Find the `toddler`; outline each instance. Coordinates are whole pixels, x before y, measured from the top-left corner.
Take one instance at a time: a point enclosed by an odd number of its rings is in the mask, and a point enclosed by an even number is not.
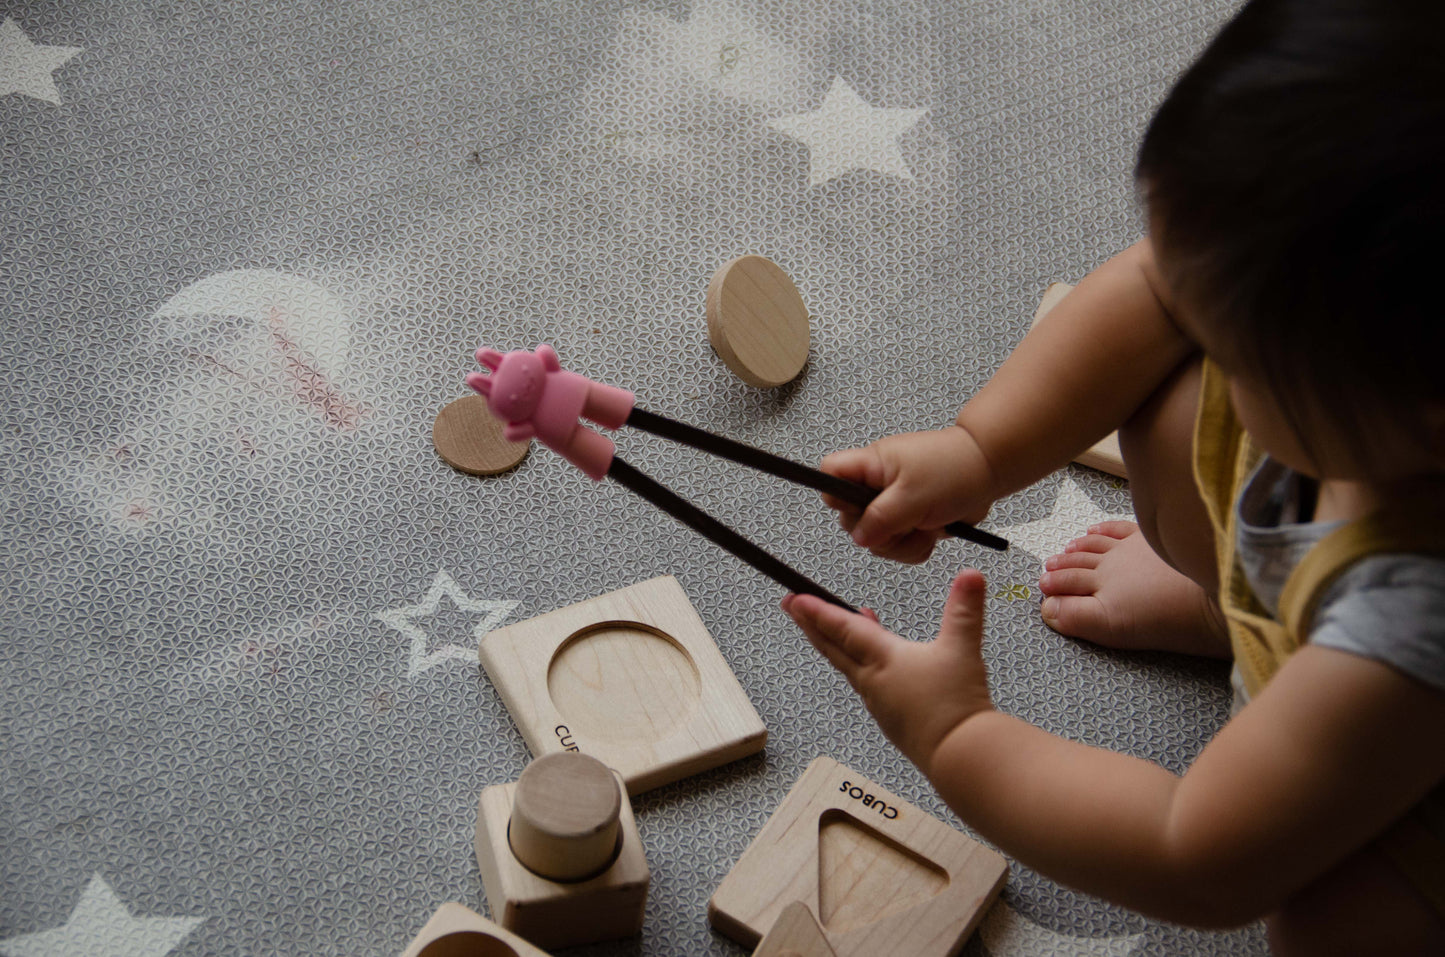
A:
[[[984,581],[971,569],[954,579],[936,641],[916,644],[813,596],[788,596],[783,608],[858,692],[882,729],[968,824],[1017,860],[1065,884],[1166,921],[1221,929],[1264,918],[1275,954],[1445,954],[1445,385],[1440,294],[1432,280],[1445,258],[1445,6],[1431,0],[1257,0],[1246,4],[1174,86],[1145,133],[1135,174],[1148,212],[1148,237],[1095,270],[1035,327],[947,429],[894,436],[825,458],[826,471],[884,490],[865,511],[827,498],[858,545],[908,563],[927,559],[947,522],[981,520],[994,500],[1035,483],[1117,426],[1138,522],[1097,525],[1044,563],[1042,617],[1056,632],[1118,648],[1152,648],[1234,659],[1235,714],[1181,777],[1148,762],[1058,738],[992,708],[982,655]]]

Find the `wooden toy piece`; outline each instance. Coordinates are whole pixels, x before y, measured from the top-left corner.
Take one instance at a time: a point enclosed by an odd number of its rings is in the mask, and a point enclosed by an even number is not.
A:
[[[1112,433],[1076,457],[1075,461],[1080,464],[1106,472],[1125,479],[1129,478],[1120,448],[1117,433]],[[1069,283],[1055,282],[1048,286],[1042,298],[1033,320],[1034,325],[1074,288]]]
[[[509,840],[515,856],[533,872],[556,881],[578,881],[601,872],[612,862],[618,843],[622,789],[613,773],[597,759],[574,752],[559,752],[536,759],[521,775],[514,791]]]
[[[402,957],[550,957],[545,952],[521,938],[460,904],[447,902],[441,906],[403,953]]]
[[[804,903],[796,901],[784,908],[753,953],[752,957],[837,957],[813,914]]]
[[[501,926],[541,947],[559,948],[630,936],[641,932],[650,874],[631,806],[619,776],[588,756],[573,753],[548,755],[531,764],[518,782],[487,787],[481,793],[474,846],[489,907]],[[615,834],[605,854],[598,855],[599,834]],[[616,816],[610,827],[597,825],[616,800]],[[548,872],[578,876],[553,879],[535,870],[538,865]],[[612,780],[610,792],[598,785],[599,772]],[[541,774],[529,775],[541,762],[547,762]],[[519,829],[528,832],[519,843]]]
[[[566,750],[591,755],[622,775],[632,795],[752,754],[764,748],[768,732],[675,577],[663,576],[488,633],[480,641],[479,658],[535,757]]]
[[[810,342],[809,315],[801,297],[789,276],[776,264],[763,256],[749,255],[732,259],[717,270],[709,285],[705,304],[710,344],[727,367],[750,385],[770,389],[792,380],[802,371],[807,359]]]
[[[802,902],[815,913],[837,957],[870,957],[885,953],[908,954],[912,957],[950,957],[957,954],[1005,883],[1007,864],[1001,856],[826,756],[814,760],[714,893],[708,907],[709,920],[716,929],[747,947],[755,946],[789,903]]]
[[[467,474],[483,476],[496,475],[516,467],[528,453],[531,441],[510,442],[503,435],[503,425],[488,409],[485,399],[478,395],[469,395],[451,402],[437,414],[431,435],[439,456],[454,468]]]

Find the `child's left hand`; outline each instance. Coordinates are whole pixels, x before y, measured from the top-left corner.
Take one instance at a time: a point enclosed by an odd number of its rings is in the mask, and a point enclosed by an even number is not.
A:
[[[984,578],[977,570],[965,569],[956,576],[947,599],[938,638],[928,643],[910,641],[887,631],[869,609],[858,615],[811,595],[788,595],[781,606],[803,630],[811,643],[846,677],[891,742],[930,778],[935,750],[950,733],[972,715],[992,708],[981,650],[983,624]]]

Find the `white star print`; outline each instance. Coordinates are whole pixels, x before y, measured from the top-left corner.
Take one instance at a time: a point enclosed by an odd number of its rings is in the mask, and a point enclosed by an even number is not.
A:
[[[377,612],[375,617],[400,632],[411,640],[408,673],[408,679],[414,679],[424,671],[450,660],[457,660],[479,665],[477,642],[505,619],[519,603],[512,601],[476,600],[468,597],[445,570],[439,570],[422,602],[417,605]],[[443,594],[447,595],[460,610],[486,615],[473,629],[473,646],[468,648],[448,644],[428,654],[428,635],[412,620],[436,613]]]
[[[61,927],[14,937],[0,942],[0,953],[12,957],[70,957],[79,953],[98,957],[165,957],[207,918],[181,918],[133,917],[98,872],[92,878],[67,922]]]
[[[836,77],[821,107],[817,111],[776,118],[768,122],[769,127],[807,144],[810,152],[809,187],[819,185],[852,170],[870,170],[911,180],[913,176],[902,155],[898,139],[922,119],[928,109],[892,109],[871,107],[840,77]]]
[[[50,46],[33,43],[13,18],[7,18],[0,26],[0,96],[19,93],[58,105],[62,102],[51,73],[83,50],[79,47]]]
[[[1008,528],[1005,535],[1012,544],[1042,559],[1061,551],[1067,542],[1084,534],[1090,525],[1113,520],[1133,520],[1129,513],[1108,514],[1099,509],[1073,478],[1065,477],[1061,483],[1058,496],[1051,514],[1046,518]]]

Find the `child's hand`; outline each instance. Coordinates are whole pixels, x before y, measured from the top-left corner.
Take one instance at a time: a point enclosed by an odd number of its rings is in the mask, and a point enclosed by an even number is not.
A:
[[[930,643],[911,642],[884,629],[870,610],[858,615],[811,595],[788,595],[781,606],[804,631],[812,645],[843,673],[887,736],[910,761],[931,777],[933,756],[944,739],[968,718],[979,712],[992,709],[981,651],[983,618],[984,578],[977,570],[965,569],[955,578],[947,600],[938,637]]]
[[[865,510],[825,494],[824,503],[839,512],[840,525],[852,535],[854,542],[880,556],[916,565],[929,557],[946,524],[959,519],[974,525],[984,517],[996,496],[990,492],[991,474],[988,463],[970,435],[962,427],[952,426],[943,429],[889,436],[866,447],[833,453],[821,461],[823,471],[882,491]]]

